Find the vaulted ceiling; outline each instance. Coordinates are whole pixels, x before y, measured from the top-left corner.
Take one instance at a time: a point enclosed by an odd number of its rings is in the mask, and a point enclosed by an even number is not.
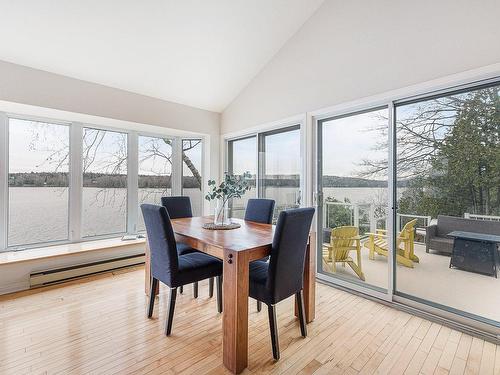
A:
[[[0,23],[0,59],[34,68],[175,102],[219,112],[224,109],[317,9],[324,0],[84,0],[18,0],[14,1],[0,0],[2,19]]]

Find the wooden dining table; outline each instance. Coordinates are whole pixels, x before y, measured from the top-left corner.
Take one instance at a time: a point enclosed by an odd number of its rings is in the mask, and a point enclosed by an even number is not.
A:
[[[204,223],[214,221],[212,216],[175,219],[171,221],[177,241],[185,243],[195,249],[223,260],[223,363],[227,369],[236,374],[240,373],[248,366],[248,308],[249,286],[249,262],[268,256],[271,250],[275,226],[237,219],[231,221],[241,224],[240,228],[229,230],[209,230],[202,227]],[[304,274],[304,287],[305,315],[308,323],[314,320],[315,314],[315,275],[316,267],[314,245],[314,233],[311,233],[306,251]],[[146,266],[145,289],[146,293],[150,294],[150,259],[148,247],[146,244]],[[295,314],[297,317],[297,306],[295,306]]]

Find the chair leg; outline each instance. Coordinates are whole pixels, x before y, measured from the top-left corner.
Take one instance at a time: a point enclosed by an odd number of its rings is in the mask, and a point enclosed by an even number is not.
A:
[[[170,291],[170,296],[168,308],[167,319],[166,323],[165,332],[166,336],[170,336],[172,328],[172,325],[175,307],[176,300],[177,288],[172,288]]]
[[[302,290],[296,293],[296,303],[298,307],[298,312],[300,325],[301,333],[302,336],[305,337],[307,336],[307,331],[305,318],[304,307],[303,290]]]
[[[216,277],[217,295],[217,304],[218,312],[221,313],[222,313],[223,308],[222,293],[222,276],[218,276]],[[210,279],[213,280],[213,279],[214,278]]]
[[[155,290],[157,289],[158,281],[157,279],[153,278],[151,280],[150,294],[149,297],[148,316],[147,314],[148,318],[151,318],[153,314],[154,305],[155,299]]]
[[[275,360],[279,360],[280,358],[279,345],[278,334],[278,330],[276,318],[276,310],[275,305],[268,305],[268,310],[270,330],[272,346],[273,356]]]
[[[262,302],[258,300],[257,301],[257,312],[260,312],[262,308]]]
[[[214,285],[214,279],[213,277],[209,279],[209,298],[212,298],[213,297]]]
[[[182,294],[183,294],[183,286],[182,284],[179,288],[179,293]]]
[[[198,298],[198,282],[194,282],[196,283],[193,283],[193,294],[194,298]]]

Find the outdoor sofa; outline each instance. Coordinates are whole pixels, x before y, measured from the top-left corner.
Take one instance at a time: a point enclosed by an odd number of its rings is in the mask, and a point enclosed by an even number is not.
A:
[[[437,223],[426,228],[426,250],[427,254],[431,250],[451,255],[453,247],[453,238],[446,236],[453,231],[463,231],[477,233],[496,235],[500,235],[500,222],[496,221],[470,219],[440,215],[438,214]]]

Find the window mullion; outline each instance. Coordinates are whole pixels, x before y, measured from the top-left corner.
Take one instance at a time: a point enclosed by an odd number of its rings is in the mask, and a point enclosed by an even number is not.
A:
[[[135,132],[130,132],[128,135],[127,174],[127,233],[137,233],[138,207],[138,179],[139,167],[138,156],[138,134]]]
[[[8,118],[5,113],[0,112],[0,251],[7,249],[8,226],[7,222],[8,218]]]
[[[69,174],[70,178],[69,201],[69,238],[71,242],[77,242],[81,241],[82,220],[83,181],[82,168],[83,163],[82,159],[83,155],[83,127],[81,123],[72,123],[70,130],[70,159]]]
[[[264,135],[258,132],[256,146],[257,150],[257,167],[256,182],[257,194],[256,198],[263,198],[264,196],[263,185],[265,177],[265,148]]]
[[[392,299],[395,288],[395,272],[394,274],[395,264],[396,238],[397,234],[395,230],[395,220],[397,211],[396,206],[397,206],[396,183],[397,179],[396,170],[396,137],[395,110],[393,101],[388,104],[388,140],[388,192],[387,200],[388,204],[386,208],[388,213],[387,218],[387,232],[390,236],[388,258],[388,289],[387,287],[388,298]]]
[[[173,196],[182,194],[182,138],[177,137],[172,140],[172,171],[171,184],[172,186],[171,191],[171,195]]]

